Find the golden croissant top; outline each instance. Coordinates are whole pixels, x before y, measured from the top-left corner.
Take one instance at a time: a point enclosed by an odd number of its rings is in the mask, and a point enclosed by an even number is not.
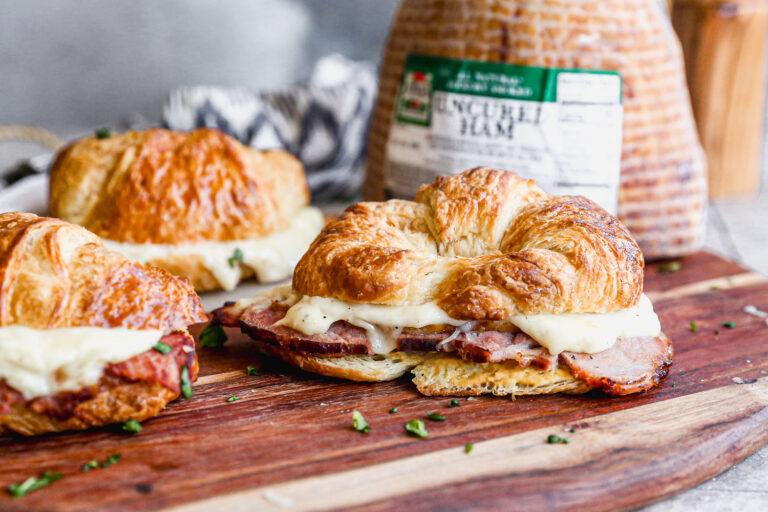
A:
[[[178,330],[206,319],[199,299],[187,280],[174,277],[164,270],[153,267],[144,267],[104,248],[100,239],[85,229],[61,220],[24,213],[0,213],[0,326],[17,325],[41,329],[82,326],[103,327],[122,327],[138,329]]]
[[[163,129],[151,129],[143,132],[132,131],[104,138],[90,137],[77,141],[59,153],[51,169],[50,209],[52,215],[83,226],[101,237],[121,242],[167,244],[204,241],[226,241],[258,237],[287,227],[295,213],[309,203],[309,192],[301,163],[284,150],[260,151],[247,147],[217,130],[201,129],[188,132],[175,132]]]
[[[479,167],[454,176],[443,176],[420,188],[414,201],[363,202],[353,206],[324,228],[294,270],[293,290],[304,295],[332,297],[344,301],[393,305],[436,302],[451,318],[473,320],[501,320],[516,314],[616,311],[636,305],[642,293],[644,259],[639,247],[623,224],[592,201],[580,196],[549,196],[531,180],[521,179],[516,173]]]

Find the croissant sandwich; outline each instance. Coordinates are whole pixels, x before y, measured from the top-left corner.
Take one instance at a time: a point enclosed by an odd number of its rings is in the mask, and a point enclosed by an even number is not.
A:
[[[217,130],[201,129],[189,132],[174,132],[161,129],[82,139],[61,151],[51,168],[50,207],[52,215],[85,227],[104,239],[105,246],[135,261],[163,267],[175,275],[187,277],[198,291],[234,288],[240,280],[256,277],[262,281],[275,281],[289,277],[296,263],[322,227],[324,220],[319,210],[308,206],[309,192],[301,163],[285,151],[258,151],[247,147]]]
[[[297,265],[291,286],[280,287],[264,295],[228,304],[214,312],[214,323],[241,327],[265,352],[312,372],[359,381],[392,380],[412,370],[417,388],[426,395],[518,395],[562,392],[579,393],[595,388],[620,396],[653,388],[667,372],[674,353],[648,298],[642,293],[644,257],[625,227],[593,202],[578,196],[553,197],[511,172],[478,168],[453,176],[443,176],[420,188],[414,201],[363,202],[350,207],[340,218],[326,226]]]
[[[80,429],[153,417],[181,393],[188,397],[198,369],[194,340],[186,329],[188,325],[206,320],[199,298],[186,279],[175,278],[163,269],[142,266],[104,248],[99,238],[81,227],[60,220],[23,213],[0,214],[0,433],[16,432],[25,435]]]

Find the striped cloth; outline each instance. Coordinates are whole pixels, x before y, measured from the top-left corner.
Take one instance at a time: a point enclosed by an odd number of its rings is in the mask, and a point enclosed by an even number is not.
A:
[[[243,89],[206,86],[182,87],[171,92],[164,107],[162,125],[173,130],[188,130],[200,127],[218,128],[246,144],[260,149],[283,148],[297,156],[305,166],[314,202],[353,198],[359,191],[363,178],[368,125],[377,89],[376,67],[371,63],[351,61],[339,55],[331,55],[320,60],[308,82],[282,91],[257,93]],[[0,170],[0,190],[6,188],[0,199],[17,195],[11,189],[22,184],[30,176],[47,173],[54,153],[46,153],[25,161],[10,169]],[[116,123],[119,129],[144,129],[156,124],[134,115]]]
[[[17,183],[30,176],[46,173],[52,161],[53,153],[45,153],[23,161],[7,169],[0,169],[0,190]]]
[[[216,128],[236,138],[241,142],[259,149],[283,148],[296,156],[304,163],[310,188],[315,202],[356,196],[362,184],[368,125],[377,88],[375,68],[371,63],[354,62],[338,55],[331,55],[319,61],[308,83],[280,92],[256,93],[240,88],[228,88],[205,86],[183,87],[172,92],[164,108],[163,123],[165,127],[176,130],[188,130],[200,127]]]

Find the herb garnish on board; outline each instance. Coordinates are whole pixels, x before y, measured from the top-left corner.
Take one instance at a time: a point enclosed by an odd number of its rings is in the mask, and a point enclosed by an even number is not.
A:
[[[425,412],[427,416],[430,420],[437,421],[445,421],[446,418],[443,416],[438,412],[431,413],[430,411],[426,410],[425,411]]]
[[[353,410],[353,425],[354,429],[360,432],[365,433],[370,432],[371,428],[367,423],[362,414],[357,410]]]
[[[222,326],[218,324],[209,323],[201,332],[199,338],[202,347],[211,348],[221,348],[227,340],[227,336]]]
[[[410,421],[405,425],[405,429],[408,433],[419,437],[424,438],[428,437],[428,433],[423,421],[416,419]]]
[[[670,273],[679,271],[681,268],[681,264],[678,260],[665,263],[658,265],[658,271],[661,273]]]
[[[121,461],[122,459],[122,454],[113,454],[108,457],[106,461],[101,464],[101,468],[106,468]]]
[[[136,420],[132,419],[133,420],[129,420],[122,425],[122,431],[133,434],[142,432],[142,427],[140,423]]]
[[[63,478],[62,473],[54,473],[49,470],[46,470],[41,477],[31,477],[24,481],[18,484],[12,484],[8,486],[8,492],[15,498],[19,498],[39,489],[47,486],[54,482]]]

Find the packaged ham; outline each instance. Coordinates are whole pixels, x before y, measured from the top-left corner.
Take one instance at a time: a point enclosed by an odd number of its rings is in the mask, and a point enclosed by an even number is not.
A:
[[[548,193],[585,195],[618,216],[629,227],[648,258],[671,257],[693,252],[702,245],[706,202],[705,164],[692,115],[680,48],[662,2],[655,0],[403,0],[396,14],[382,62],[380,88],[370,133],[365,198],[377,200],[394,197],[412,197],[421,184],[432,182],[437,174],[455,173],[480,165],[510,170],[537,181]]]

